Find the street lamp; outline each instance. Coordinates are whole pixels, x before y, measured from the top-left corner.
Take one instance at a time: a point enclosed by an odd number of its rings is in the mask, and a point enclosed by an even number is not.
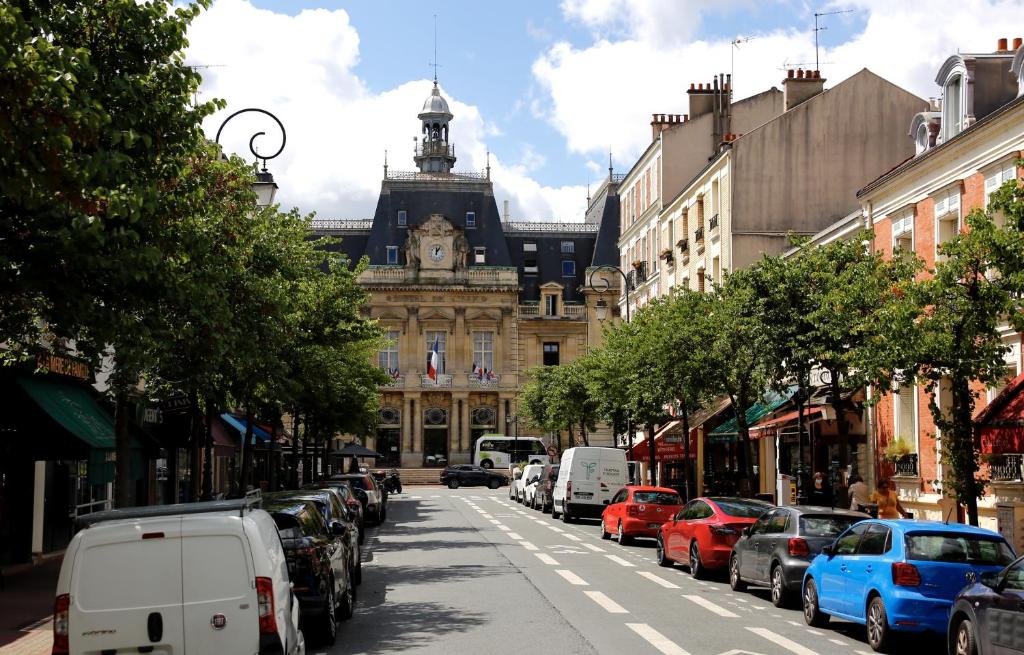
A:
[[[591,269],[587,287],[594,291],[602,294],[608,291],[611,285],[605,277],[599,278],[601,285],[600,287],[594,285],[594,274],[602,271],[615,272],[623,278],[623,293],[625,297],[626,313],[626,322],[630,322],[629,293],[629,287],[630,281],[628,275],[619,268],[613,265],[602,265]],[[608,303],[602,298],[597,301],[596,310],[598,320],[603,322],[607,317]]]
[[[278,188],[273,176],[266,167],[267,160],[277,157],[284,149],[286,142],[286,133],[282,123],[277,117],[268,111],[258,108],[247,108],[235,112],[225,119],[220,126],[215,137],[215,141],[219,146],[221,134],[226,124],[234,117],[247,112],[257,112],[268,116],[276,122],[281,131],[282,141],[277,151],[269,155],[260,154],[256,149],[254,143],[257,137],[264,135],[263,131],[257,132],[249,139],[249,150],[258,159],[254,164],[256,176],[256,182],[252,185],[257,197],[257,203],[261,208],[272,205]],[[262,170],[260,170],[258,160],[263,159]]]
[[[519,421],[517,416],[507,414],[505,418],[506,426],[508,427],[514,423],[513,452],[513,457],[518,457],[519,454],[518,449],[518,425]],[[513,461],[512,464],[517,463]]]

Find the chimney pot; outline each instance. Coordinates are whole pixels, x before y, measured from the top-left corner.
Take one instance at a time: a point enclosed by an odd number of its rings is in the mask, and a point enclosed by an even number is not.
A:
[[[699,83],[698,85],[698,89],[699,91],[703,91],[703,83]]]
[[[690,83],[689,91],[694,91],[695,89],[695,85],[694,83]]]
[[[1024,38],[1020,37],[1017,37],[1013,39],[1012,49],[1015,50],[1019,49],[1024,43]]]
[[[802,68],[798,69],[797,70],[797,79],[803,79],[804,77],[804,71]]]
[[[684,114],[683,117],[683,121],[685,122],[689,120],[689,114]]]
[[[794,70],[792,69],[787,69],[787,78],[790,79],[794,78],[795,74]]]
[[[997,51],[1006,51],[1008,48],[1008,38],[999,38],[997,44]]]

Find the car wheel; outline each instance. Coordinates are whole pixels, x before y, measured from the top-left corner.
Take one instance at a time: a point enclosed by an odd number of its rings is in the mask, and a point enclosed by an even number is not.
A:
[[[448,482],[448,488],[452,489],[456,489],[459,488],[460,484],[458,480],[456,479],[450,479]]]
[[[355,566],[354,576],[354,580],[356,585],[362,585],[362,565],[361,560]]]
[[[672,567],[674,563],[668,556],[661,536],[657,537],[656,553],[657,563],[663,567]]]
[[[335,614],[339,620],[344,621],[351,619],[354,613],[356,600],[356,593],[354,585],[351,582],[352,577],[350,574],[349,579],[350,581],[342,597],[341,602]]]
[[[702,579],[707,576],[700,557],[699,549],[696,539],[691,544],[689,556],[690,574],[696,579]]]
[[[621,521],[619,521],[617,529],[617,539],[620,546],[629,544],[632,542],[632,538],[624,533],[623,528]]]
[[[789,603],[791,595],[785,584],[782,567],[780,564],[776,564],[771,570],[770,577],[771,600],[774,606],[778,608],[786,607]]]
[[[875,596],[868,605],[866,625],[868,642],[872,649],[878,652],[882,652],[886,647],[890,637],[890,629],[888,625],[887,614],[881,597]]]
[[[560,514],[557,510],[554,500],[552,503],[551,515],[553,519],[557,520],[559,518]]]
[[[481,461],[480,466],[483,468],[488,469],[492,469],[494,465],[492,461],[488,459],[485,459]]]
[[[565,524],[572,523],[574,519],[563,505],[563,511],[561,515],[561,519]]]
[[[325,645],[331,646],[335,644],[337,636],[337,624],[335,610],[335,595],[333,585],[333,580],[329,584],[329,588],[321,621],[321,630],[322,639]]]
[[[601,540],[610,540],[611,534],[605,530],[605,522],[603,518],[601,520]]]
[[[823,627],[828,623],[830,616],[821,611],[816,586],[813,578],[808,578],[805,583],[803,593],[803,612],[806,623],[813,627]]]
[[[742,579],[740,575],[740,564],[738,554],[734,552],[730,557],[729,570],[729,580],[730,586],[733,591],[741,592],[746,590],[747,585]]]
[[[500,485],[500,481],[496,479],[492,479],[488,481],[488,487],[493,490],[499,489]]]
[[[956,640],[954,646],[955,655],[977,655],[977,649],[976,638],[972,622],[967,619],[963,619],[958,625],[956,633]]]

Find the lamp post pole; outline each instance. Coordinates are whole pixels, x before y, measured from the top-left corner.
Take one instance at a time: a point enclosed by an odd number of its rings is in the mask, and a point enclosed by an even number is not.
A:
[[[519,424],[518,416],[514,415],[506,415],[506,426],[513,426],[513,453],[512,457],[515,458],[519,456],[518,447],[518,422]],[[512,465],[518,462],[512,461]]]
[[[254,164],[256,176],[256,181],[253,185],[260,207],[267,207],[272,204],[278,188],[271,173],[267,169],[266,162],[280,155],[286,145],[286,131],[280,120],[271,112],[258,108],[247,108],[237,111],[228,116],[220,125],[215,138],[215,143],[220,146],[220,138],[226,124],[238,115],[251,112],[260,113],[270,117],[280,129],[282,137],[280,147],[272,154],[266,155],[259,152],[255,146],[256,138],[266,134],[262,131],[254,133],[249,140],[249,149],[257,160]],[[259,159],[263,159],[262,170],[259,166]]]

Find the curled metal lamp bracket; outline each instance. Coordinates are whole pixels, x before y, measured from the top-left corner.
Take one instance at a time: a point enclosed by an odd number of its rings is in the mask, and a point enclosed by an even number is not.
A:
[[[630,285],[629,278],[626,273],[616,266],[610,265],[602,265],[591,269],[588,281],[588,287],[594,291],[602,294],[610,290],[611,284],[606,277],[599,277],[597,281],[601,283],[601,287],[595,286],[595,274],[602,272],[614,272],[623,278],[623,292],[626,298],[625,306],[627,324],[630,320],[629,297]]]
[[[249,112],[256,112],[268,116],[276,122],[281,131],[282,137],[281,145],[273,154],[267,155],[260,154],[255,147],[255,142],[256,138],[266,134],[262,131],[257,132],[249,139],[249,149],[256,158],[263,160],[263,172],[267,172],[266,164],[267,160],[275,158],[280,155],[284,148],[287,140],[285,128],[280,120],[273,114],[266,110],[258,108],[247,108],[237,111],[228,116],[221,124],[217,132],[215,139],[215,143],[219,144],[222,131],[228,122],[233,118],[241,114]]]

